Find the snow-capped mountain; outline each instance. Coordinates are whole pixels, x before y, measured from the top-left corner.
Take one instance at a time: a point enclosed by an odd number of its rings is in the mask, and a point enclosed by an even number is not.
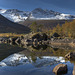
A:
[[[31,13],[30,19],[33,19],[40,20],[38,19],[43,20],[49,20],[54,19],[58,20],[65,19],[75,19],[75,16],[69,15],[70,14],[65,14],[57,12],[50,10],[44,10],[40,8],[35,8],[37,9],[34,9]]]
[[[27,19],[29,15],[29,12],[26,12],[15,9],[10,9],[6,10],[4,9],[0,9],[0,14],[12,21],[15,22],[23,21]]]
[[[46,10],[39,8],[34,9],[33,11],[29,12],[22,11],[15,9],[10,9],[4,10],[6,9],[0,9],[0,14],[1,14],[5,17],[12,21],[17,22],[23,21],[28,19],[35,20],[58,20],[67,19],[65,20],[70,19],[75,19],[75,16],[73,15],[65,14],[57,12],[51,10],[47,10],[46,8]]]

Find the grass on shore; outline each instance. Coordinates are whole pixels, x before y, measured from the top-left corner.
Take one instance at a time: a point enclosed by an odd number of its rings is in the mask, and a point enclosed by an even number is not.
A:
[[[26,36],[31,36],[31,37],[39,33],[40,32],[35,33],[31,34],[33,33],[26,34],[22,34],[12,33],[0,33],[0,37],[18,37],[28,35]]]
[[[10,33],[0,33],[0,37],[17,37],[24,36],[26,34],[22,34]]]

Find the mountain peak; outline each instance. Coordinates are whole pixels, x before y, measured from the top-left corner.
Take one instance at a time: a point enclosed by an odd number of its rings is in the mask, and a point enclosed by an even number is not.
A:
[[[46,12],[41,8],[37,8],[33,10],[32,13],[33,13],[42,12],[40,13]]]
[[[64,20],[71,19],[75,19],[75,16],[74,15],[64,14],[51,10],[39,8],[34,9],[33,11],[29,12],[22,11],[17,9],[10,9],[4,10],[6,9],[0,9],[0,14],[1,14],[5,17],[12,21],[17,22],[23,21],[28,19],[41,20],[59,20],[66,19]]]
[[[41,8],[36,8],[33,10],[38,10],[39,11],[44,9]]]

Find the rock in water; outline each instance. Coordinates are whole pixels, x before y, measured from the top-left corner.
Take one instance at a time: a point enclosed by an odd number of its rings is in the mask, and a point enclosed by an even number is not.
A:
[[[65,58],[70,59],[75,59],[75,52],[71,52],[67,54],[66,53]]]
[[[75,65],[74,63],[73,75],[75,75]]]
[[[53,72],[57,75],[59,75],[67,73],[67,65],[65,64],[60,64],[56,66],[53,70]]]

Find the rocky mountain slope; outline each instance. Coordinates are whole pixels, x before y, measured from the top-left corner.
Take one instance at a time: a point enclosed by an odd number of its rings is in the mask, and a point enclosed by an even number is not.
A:
[[[15,33],[26,33],[30,32],[30,29],[27,27],[13,22],[9,20],[1,15],[0,16],[0,33],[12,33],[10,32]]]
[[[33,10],[28,12],[26,11],[22,11],[15,9],[6,9],[8,10],[4,9],[0,9],[0,14],[1,14],[5,17],[14,22],[18,22],[28,20],[64,20],[62,19],[66,20],[75,19],[75,16],[74,15],[66,14],[61,13],[53,11],[54,10],[47,10],[46,8],[46,10],[39,8],[37,8]]]

